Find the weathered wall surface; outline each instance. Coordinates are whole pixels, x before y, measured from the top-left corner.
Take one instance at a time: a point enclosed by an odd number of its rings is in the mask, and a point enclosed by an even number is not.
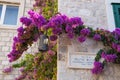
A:
[[[20,74],[18,70],[15,69],[12,73],[8,74],[6,74],[2,73],[2,71],[5,67],[9,67],[11,65],[8,60],[7,55],[11,50],[12,47],[13,37],[18,34],[17,33],[16,29],[9,28],[9,25],[8,28],[5,28],[1,27],[3,28],[0,27],[0,76],[0,80],[15,80],[13,79],[19,75],[17,74]],[[27,11],[31,9],[33,6],[34,0],[25,0],[24,13],[23,17],[24,16],[27,16]],[[26,52],[24,53],[29,53],[37,51],[37,47],[36,49],[37,44],[35,44]],[[7,1],[9,1],[9,0],[5,0]],[[21,25],[17,26],[18,27]],[[2,0],[4,1],[6,1],[4,0]],[[3,25],[0,25],[1,26]]]
[[[68,38],[66,35],[62,35],[59,37],[58,44],[59,42],[58,49],[58,56],[57,71],[57,80],[120,80],[120,65],[114,64],[107,64],[104,69],[103,73],[99,75],[94,75],[92,74],[90,69],[76,68],[69,68],[68,65],[68,53],[70,52],[74,54],[76,52],[78,52],[78,53],[80,56],[79,52],[83,52],[85,53],[83,54],[90,53],[90,54],[93,53],[92,55],[93,55],[98,52],[99,49],[103,48],[103,47],[102,43],[94,41],[95,40],[89,39],[88,39],[83,43],[78,42],[76,38],[71,40],[69,39]]]
[[[65,1],[61,0],[58,0],[58,8],[59,12],[62,12],[60,13],[65,14],[71,17],[76,16],[77,16],[81,17],[85,24],[86,25],[90,26],[94,28],[102,28],[107,29],[107,18],[106,11],[105,0],[63,0]]]
[[[100,75],[92,75],[91,71],[88,69],[72,69],[68,68],[68,52],[70,52],[70,51],[74,53],[77,51],[77,52],[86,51],[87,48],[84,47],[86,46],[81,44],[75,40],[69,40],[65,35],[61,35],[58,42],[58,63],[57,67],[58,69],[57,73],[58,79],[56,80],[120,80],[120,65],[110,64],[108,64],[105,68],[104,72]],[[107,24],[107,18],[106,9],[105,0],[63,0],[57,0],[59,1],[58,5],[59,9],[59,13],[60,12],[67,15],[71,17],[78,16],[80,16],[86,25],[91,27],[95,29],[98,28],[108,29]],[[85,47],[91,47],[90,48],[88,51],[89,52],[97,52],[98,48],[100,49],[99,43],[95,43],[95,42],[90,40],[90,41],[85,42],[84,44],[90,44],[90,45]],[[68,46],[72,46],[73,48],[72,50],[68,48]],[[100,44],[101,46],[103,45],[101,44]],[[95,48],[98,47],[97,49]],[[83,46],[80,46],[81,45]]]

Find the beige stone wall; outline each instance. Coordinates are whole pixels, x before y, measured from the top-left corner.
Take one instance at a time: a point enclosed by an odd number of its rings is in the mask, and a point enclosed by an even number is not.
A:
[[[61,0],[58,0],[58,8],[59,12],[62,12],[60,13],[65,14],[71,17],[76,16],[77,16],[81,17],[84,22],[84,24],[90,26],[94,28],[102,28],[107,29],[107,20],[106,9],[105,0],[63,0],[65,1]]]
[[[102,43],[94,41],[95,40],[89,39],[88,39],[83,43],[78,42],[76,38],[72,39],[73,40],[68,39],[68,38],[65,34],[63,35],[62,35],[59,37],[58,44],[59,42],[58,47],[58,54],[57,69],[57,80],[120,80],[120,65],[114,64],[111,63],[106,65],[102,74],[98,75],[94,75],[91,73],[91,69],[75,68],[69,68],[68,63],[68,54],[69,52],[73,53],[69,55],[72,55],[76,53],[74,52],[78,52],[77,55],[80,55],[79,51],[80,52],[84,52],[84,54],[88,53],[93,55],[97,53],[99,49],[103,48],[103,47]]]
[[[92,75],[90,69],[80,69],[72,68],[74,69],[68,68],[68,52],[73,52],[73,53],[77,51],[78,52],[84,51],[91,52],[89,53],[93,52],[93,53],[97,52],[98,49],[100,49],[99,43],[94,43],[96,42],[89,40],[91,41],[86,42],[83,44],[81,44],[74,39],[72,40],[68,39],[65,35],[63,35],[59,37],[58,44],[58,62],[57,69],[58,67],[57,73],[58,79],[56,80],[120,80],[120,65],[107,64],[103,73],[99,75]],[[106,9],[105,0],[63,0],[57,0],[60,2],[58,3],[59,11],[63,14],[65,14],[69,16],[70,17],[80,16],[83,20],[85,25],[89,26],[95,29],[96,28],[101,28],[108,29],[107,24],[107,18]],[[91,44],[89,46],[85,46],[89,48],[89,50],[87,51],[84,45],[85,44],[86,44],[89,43]],[[74,49],[69,49],[68,46],[72,46],[73,48]],[[101,46],[103,45],[101,44],[100,44]]]
[[[5,28],[3,28],[7,26],[4,26],[0,25],[0,80],[14,80],[16,76],[17,78],[18,74],[20,74],[18,70],[19,69],[15,69],[12,73],[8,74],[6,74],[2,73],[2,71],[5,67],[9,67],[11,65],[8,60],[7,55],[11,50],[13,39],[14,36],[18,34],[17,33],[16,29],[12,29],[12,28],[8,26],[9,27]],[[23,8],[24,11],[24,15],[22,16],[27,16],[27,11],[31,9],[33,6],[34,0],[25,0],[25,4],[24,2],[25,6],[23,7],[24,9]],[[36,46],[38,45],[36,44],[35,44],[31,47],[30,48],[27,52],[24,53],[30,53],[38,51],[37,50]],[[11,0],[0,0],[1,1],[13,1]],[[17,0],[12,0],[14,1],[19,2],[19,0],[16,1]],[[13,63],[19,62],[17,61]],[[21,26],[19,25],[20,26],[15,26],[17,27]]]

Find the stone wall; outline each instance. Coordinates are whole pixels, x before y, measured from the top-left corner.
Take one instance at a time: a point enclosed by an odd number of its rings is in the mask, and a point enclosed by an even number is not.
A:
[[[61,0],[58,0],[58,9],[60,13],[65,14],[71,17],[76,16],[77,16],[81,17],[84,22],[84,24],[94,28],[102,28],[107,29],[107,18],[106,11],[105,0],[63,0],[65,1]]]
[[[65,34],[59,37],[58,44],[58,52],[57,71],[57,80],[120,80],[120,65],[114,64],[114,65],[110,63],[111,64],[107,64],[103,73],[99,75],[92,75],[90,69],[83,69],[77,68],[79,69],[73,68],[69,68],[68,65],[68,52],[73,52],[73,53],[77,52],[86,51],[91,53],[91,52],[95,53],[101,48],[102,44],[100,43],[96,43],[96,42],[91,40],[87,40],[87,42],[84,42],[84,44],[79,43],[76,39],[71,40],[67,38]],[[58,0],[58,5],[59,9],[57,10],[63,14],[65,14],[69,16],[70,17],[80,16],[84,22],[84,24],[91,27],[95,29],[95,28],[99,28],[108,29],[107,24],[107,18],[106,9],[105,0],[63,0]],[[88,44],[90,43],[91,44],[85,47],[85,44]],[[89,50],[85,50],[87,49],[88,46]],[[70,50],[69,47],[72,47]]]
[[[11,27],[9,28],[10,27],[6,28],[2,27],[3,28],[0,27],[0,76],[0,80],[15,80],[13,79],[19,75],[17,74],[20,74],[18,70],[17,69],[13,70],[13,72],[9,74],[6,74],[2,73],[2,70],[5,68],[10,66],[11,65],[8,60],[7,55],[11,50],[12,47],[13,37],[18,34],[17,33],[16,29],[12,29]],[[27,11],[31,9],[33,6],[34,0],[25,0],[24,13],[23,17],[24,16],[27,16]],[[31,47],[30,48],[30,49],[24,53],[31,53],[37,51],[37,47],[36,49],[37,44],[35,44]],[[18,62],[17,60],[16,62],[12,62],[14,63]],[[17,26],[18,27],[21,25]],[[6,0],[2,0],[4,1]],[[1,26],[3,25],[0,25]]]
[[[88,55],[86,53],[94,55],[98,52],[98,50],[104,47],[102,44],[102,43],[94,41],[94,40],[88,38],[84,43],[82,43],[78,42],[76,38],[72,39],[73,40],[68,39],[68,38],[65,34],[63,35],[62,35],[59,37],[58,44],[59,42],[58,47],[58,54],[57,69],[57,80],[120,80],[120,65],[114,64],[111,63],[106,65],[102,74],[98,75],[94,75],[91,73],[91,69],[87,68],[86,69],[84,68],[70,68],[68,65],[68,54],[71,53],[73,53],[69,55],[75,55],[76,51],[77,53],[77,55],[81,55],[80,51],[81,52],[84,52],[84,55]]]

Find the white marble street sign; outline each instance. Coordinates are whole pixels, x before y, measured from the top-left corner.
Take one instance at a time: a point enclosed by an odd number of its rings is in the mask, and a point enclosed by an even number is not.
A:
[[[68,66],[69,68],[85,68],[85,69],[90,69],[93,68],[94,60],[95,59],[95,55],[92,55],[92,54],[88,54],[88,52],[79,52],[78,54],[73,54],[74,53],[68,55]],[[87,53],[87,54],[86,53]]]

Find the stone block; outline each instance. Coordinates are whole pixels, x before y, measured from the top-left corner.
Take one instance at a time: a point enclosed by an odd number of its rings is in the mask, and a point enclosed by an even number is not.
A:
[[[71,40],[65,35],[67,34],[64,34],[60,36],[58,42],[58,44],[64,46],[71,45]]]
[[[0,34],[0,36],[7,37],[5,36],[9,36],[10,35],[6,32],[4,32]]]
[[[61,61],[65,61],[66,59],[65,54],[58,54],[58,60]]]
[[[3,52],[10,51],[10,48],[6,46],[3,46],[2,49]]]
[[[0,80],[3,80],[4,75],[0,75]]]
[[[9,65],[9,61],[4,61],[3,59],[2,64],[3,65]]]
[[[2,64],[0,67],[0,70],[4,68],[4,66]]]
[[[13,75],[4,75],[4,80],[14,80],[15,78],[15,76]]]
[[[9,37],[2,37],[1,41],[6,41],[4,42],[9,41],[12,39]]]
[[[0,41],[0,45],[1,47],[6,45],[6,42],[2,41]]]
[[[0,61],[6,60],[8,58],[5,56],[0,56]],[[0,54],[2,54],[1,52]]]
[[[9,33],[9,37],[13,37],[14,36],[13,33]]]
[[[67,46],[62,46],[62,45],[58,47],[58,51],[61,53],[67,53],[68,51],[68,50]]]

